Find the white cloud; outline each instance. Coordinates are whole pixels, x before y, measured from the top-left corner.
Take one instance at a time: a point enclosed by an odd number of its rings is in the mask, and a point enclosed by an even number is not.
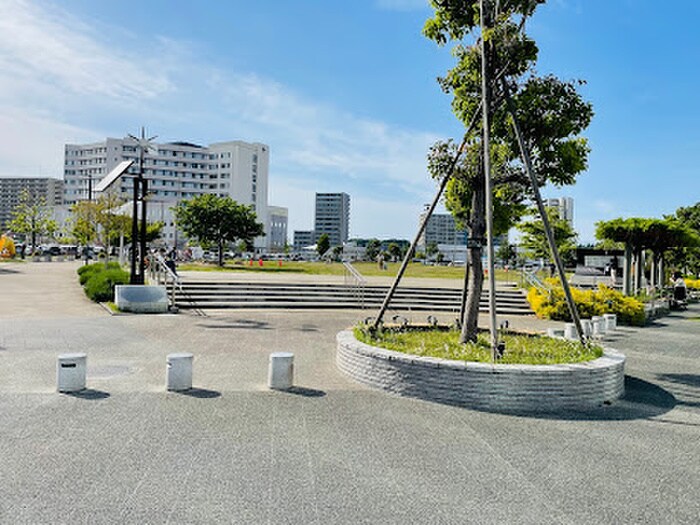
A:
[[[107,136],[121,136],[143,124],[163,140],[179,139],[205,143],[233,139],[265,142],[271,146],[271,204],[290,207],[290,223],[299,228],[311,228],[311,224],[300,224],[294,217],[306,217],[315,191],[348,191],[352,196],[353,233],[371,234],[373,226],[389,235],[411,235],[416,222],[413,207],[432,197],[433,186],[425,171],[425,155],[430,144],[439,138],[433,133],[405,129],[377,120],[362,118],[329,104],[319,104],[283,84],[249,71],[225,71],[207,62],[189,44],[159,36],[145,42],[121,28],[102,27],[96,32],[93,21],[81,21],[71,14],[25,0],[0,0],[0,117],[0,144],[5,144],[0,161],[0,176],[25,175],[40,171],[58,177],[62,172],[62,156],[64,143],[98,141]],[[383,2],[387,6],[418,4],[418,2]],[[277,191],[278,186],[295,191]],[[135,49],[151,50],[145,55]]]

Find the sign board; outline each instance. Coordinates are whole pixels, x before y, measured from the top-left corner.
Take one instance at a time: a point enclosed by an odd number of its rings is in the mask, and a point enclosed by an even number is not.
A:
[[[96,185],[94,192],[100,192],[104,191],[108,188],[122,176],[131,166],[134,162],[134,160],[126,160],[128,161],[123,161],[119,164]]]

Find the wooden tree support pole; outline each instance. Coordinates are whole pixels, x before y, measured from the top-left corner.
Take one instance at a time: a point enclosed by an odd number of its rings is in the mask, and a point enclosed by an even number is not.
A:
[[[576,327],[581,343],[586,345],[586,337],[583,332],[578,311],[572,296],[561,259],[559,255],[549,220],[541,195],[536,177],[533,170],[530,156],[521,132],[513,101],[510,95],[509,88],[504,78],[501,81],[505,97],[512,120],[514,130],[519,146],[524,164],[530,178],[537,206],[542,219],[547,239],[558,273],[567,302],[571,316]]]
[[[429,219],[432,215],[447,184],[453,173],[459,159],[466,145],[468,139],[478,120],[479,108],[477,108],[466,131],[463,139],[446,173],[441,182],[437,192],[429,208],[423,221],[422,221],[410,247],[407,251],[397,275],[384,300],[375,320],[372,325],[372,329],[376,330],[381,322],[402,277],[414,252],[420,237],[425,229]]]
[[[484,175],[487,249],[488,285],[491,349],[492,362],[497,359],[498,338],[496,306],[495,271],[494,260],[493,204],[490,151],[490,101],[491,97],[490,56],[492,46],[485,34],[489,26],[491,17],[484,0],[480,0],[481,30],[481,44],[482,58],[481,62],[482,106],[482,130],[483,136],[482,140]]]

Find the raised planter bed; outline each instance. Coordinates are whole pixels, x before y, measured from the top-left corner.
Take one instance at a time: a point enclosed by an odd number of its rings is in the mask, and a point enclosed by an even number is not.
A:
[[[357,340],[351,330],[338,332],[336,361],[338,368],[353,379],[366,385],[399,395],[496,412],[520,412],[531,413],[589,409],[618,400],[624,394],[624,355],[609,349],[605,350],[603,357],[584,363],[548,365],[510,365],[456,361],[405,354],[368,345]]]

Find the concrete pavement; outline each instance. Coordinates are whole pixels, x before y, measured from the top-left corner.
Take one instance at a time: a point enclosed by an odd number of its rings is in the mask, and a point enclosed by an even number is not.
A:
[[[486,413],[390,396],[352,383],[334,368],[335,333],[368,313],[357,312],[261,311],[212,312],[208,315],[112,316],[83,297],[70,263],[0,264],[0,523],[648,523],[696,523],[700,512],[700,458],[698,440],[700,425],[700,310],[697,306],[643,329],[621,328],[610,344],[628,355],[628,394],[620,403],[589,412],[536,418]],[[67,351],[88,352],[88,393],[76,395],[55,394],[55,355]],[[165,355],[174,351],[193,351],[195,390],[187,394],[165,393]],[[297,388],[291,393],[267,391],[265,384],[268,353],[281,350],[294,351]],[[523,321],[540,330],[547,325],[530,318]]]

